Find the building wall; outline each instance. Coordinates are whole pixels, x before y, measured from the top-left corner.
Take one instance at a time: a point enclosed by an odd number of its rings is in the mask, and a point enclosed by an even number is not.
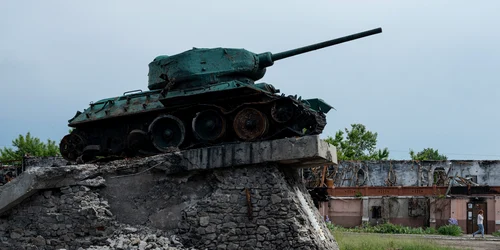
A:
[[[487,221],[484,222],[486,227],[487,231],[492,232],[496,230],[496,222],[495,224],[497,213],[496,214],[497,210],[500,212],[500,207],[496,208],[497,203],[497,199],[491,199],[493,200],[488,200],[487,205],[487,212],[488,218],[487,216]]]
[[[451,212],[450,217],[453,218],[457,219],[459,225],[465,233],[467,225],[467,203],[470,201],[467,199],[453,199],[451,200],[450,200],[452,205],[450,211]]]
[[[428,219],[428,198],[405,198],[389,197],[385,197],[384,201],[389,212],[389,216],[388,218],[390,223],[397,224],[414,227],[423,227],[427,225]],[[409,204],[412,203],[412,205]],[[412,216],[409,215],[412,214]]]
[[[495,231],[500,231],[500,197],[495,197],[494,208],[494,212],[495,216],[494,217],[494,225]]]
[[[452,207],[452,211],[451,215],[453,218],[457,218],[460,226],[464,232],[467,232],[467,226],[474,226],[475,223],[468,223],[468,217],[467,213],[468,213],[467,207],[468,203],[482,201],[486,203],[485,218],[483,223],[485,226],[485,233],[490,233],[494,232],[495,228],[495,197],[463,197],[459,198],[455,198],[450,201],[456,205]]]
[[[500,186],[500,171],[496,170],[500,168],[500,161],[469,161],[423,161],[419,162],[413,161],[339,161],[338,165],[328,167],[328,178],[333,179],[335,187],[364,186],[434,186],[432,185],[444,186],[448,185],[448,177],[452,177],[456,176],[465,178],[470,176],[476,180],[479,185],[486,186]],[[305,179],[313,183],[318,178],[311,172],[305,169],[304,174]],[[459,186],[455,182],[454,186]]]
[[[485,227],[488,233],[500,230],[500,173],[500,161],[466,161],[339,161],[339,165],[327,167],[326,183],[331,180],[334,186],[326,189],[333,204],[329,205],[335,209],[330,209],[320,212],[324,214],[328,214],[330,218],[336,218],[339,225],[350,227],[360,225],[364,221],[375,224],[387,221],[408,226],[427,226],[438,227],[448,224],[449,218],[455,218],[463,231],[467,232],[468,221],[467,214],[467,204],[482,199],[486,201],[487,216],[485,222]],[[353,199],[358,201],[348,201],[360,205],[361,219],[357,216],[346,217],[346,212],[343,206],[334,205],[341,199],[343,203],[347,199]],[[411,205],[411,198],[417,198],[421,200],[429,200],[425,206],[427,212],[420,215],[408,216],[408,209]],[[320,167],[314,171],[304,171],[304,178],[311,187],[320,187],[319,181],[312,181],[323,171],[317,171]],[[372,210],[377,206],[382,208],[381,218],[373,218]],[[469,178],[479,186],[472,185],[468,186],[460,182],[460,178]]]
[[[435,223],[433,226],[437,228],[441,226],[448,224],[448,220],[451,216],[452,212],[451,213],[452,200],[450,199],[437,199],[431,198],[430,203],[431,208],[430,209],[430,217],[435,219]]]
[[[340,198],[320,203],[320,213],[324,216],[328,215],[332,223],[346,227],[353,227],[361,225],[363,220],[373,225],[380,224],[387,222],[415,227],[422,227],[427,226],[429,213],[428,199],[423,197],[416,198],[410,197],[364,197],[362,198]],[[324,209],[329,206],[328,210]],[[409,216],[410,213],[414,216]]]
[[[320,203],[320,212],[323,211],[321,214],[324,218],[327,214],[333,224],[340,225],[344,227],[354,227],[362,224],[362,201],[359,199],[341,199],[337,200],[332,200]]]
[[[332,223],[345,227],[353,227],[362,225],[363,220],[373,225],[381,224],[385,222],[412,227],[427,227],[431,226],[437,228],[448,224],[448,221],[451,217],[457,219],[458,225],[462,228],[463,232],[467,232],[467,204],[472,201],[478,201],[475,197],[449,198],[409,197],[385,197],[344,197],[340,198],[332,197],[332,200],[320,203],[320,212],[322,216],[328,215]],[[479,197],[487,203],[486,218],[484,222],[488,234],[500,230],[500,197],[489,196],[491,197]],[[373,212],[381,208],[380,214]]]
[[[443,199],[439,199],[437,203],[450,204],[448,209],[445,205],[445,212],[442,217],[438,219],[438,216],[436,216],[436,222],[440,221],[442,223],[436,223],[437,228],[438,227],[446,224],[448,218],[455,218],[464,232],[467,232],[468,221],[467,208],[467,204],[470,202],[476,202],[479,200],[484,200],[487,208],[485,212],[486,214],[486,219],[483,223],[485,226],[485,233],[489,234],[495,231],[500,230],[500,221],[498,220],[500,217],[500,203],[499,201],[500,197],[492,196],[487,197],[459,197]],[[435,214],[438,214],[437,210]]]

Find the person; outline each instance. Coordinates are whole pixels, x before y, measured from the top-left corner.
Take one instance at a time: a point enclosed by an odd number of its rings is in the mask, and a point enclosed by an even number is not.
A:
[[[481,232],[483,238],[484,238],[484,234],[483,217],[483,210],[479,210],[477,220],[477,224],[479,228],[476,232],[473,233],[473,237],[480,232]]]

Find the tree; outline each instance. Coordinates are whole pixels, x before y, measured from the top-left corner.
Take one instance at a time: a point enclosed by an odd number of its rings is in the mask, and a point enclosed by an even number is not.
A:
[[[351,124],[351,128],[350,132],[346,127],[345,132],[346,137],[344,139],[344,133],[342,130],[336,131],[335,138],[327,137],[326,142],[327,142],[333,145],[337,148],[337,155],[339,160],[386,160],[389,156],[389,152],[387,148],[376,150],[377,138],[378,134],[367,130],[363,124]]]
[[[415,153],[411,148],[409,153],[413,161],[414,160],[420,160],[418,161],[427,160],[447,160],[447,156],[439,154],[438,150],[434,150],[433,148],[426,148],[416,154]]]
[[[12,141],[13,146],[18,149],[14,149],[5,147],[2,149],[0,149],[0,161],[13,161],[22,159],[23,156],[27,154],[31,156],[56,156],[60,155],[58,147],[55,142],[49,139],[46,144],[39,139],[40,138],[32,137],[29,131],[26,136],[20,135],[16,139]]]

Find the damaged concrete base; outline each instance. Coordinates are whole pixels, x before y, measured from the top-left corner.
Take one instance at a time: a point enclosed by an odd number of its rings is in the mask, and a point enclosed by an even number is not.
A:
[[[162,231],[149,228],[129,225],[118,222],[110,210],[108,202],[99,195],[99,190],[82,186],[73,186],[47,190],[38,193],[28,198],[19,205],[0,218],[0,249],[115,249],[131,249],[128,247],[139,249],[186,249],[174,236]]]
[[[0,219],[0,249],[34,249],[54,249],[58,247],[70,249],[167,249],[166,246],[188,249],[338,249],[337,244],[327,229],[300,179],[298,168],[335,162],[335,148],[327,146],[315,136],[305,138],[276,140],[268,144],[236,144],[220,147],[192,150],[141,159],[123,160],[100,164],[75,165],[55,167],[32,167],[15,181],[0,189],[0,211],[5,212]],[[230,155],[232,159],[220,159],[221,155]],[[11,203],[1,201],[9,196]],[[275,150],[270,155],[269,144]],[[4,192],[13,192],[17,195],[9,195]],[[279,148],[288,150],[279,153]]]

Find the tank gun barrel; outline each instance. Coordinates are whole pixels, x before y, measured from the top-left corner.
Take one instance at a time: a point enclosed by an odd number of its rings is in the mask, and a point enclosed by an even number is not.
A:
[[[290,50],[274,54],[269,53],[264,53],[259,55],[260,58],[263,59],[260,66],[266,67],[272,65],[274,61],[283,59],[304,53],[319,49],[358,39],[380,33],[382,33],[382,28],[378,28],[370,30],[350,35],[322,42],[306,46]],[[271,55],[269,59],[269,54]]]
[[[286,51],[274,54],[272,56],[273,61],[279,60],[300,54],[309,52],[315,50],[335,45],[349,41],[358,39],[372,35],[377,34],[382,32],[382,28],[374,29],[358,33],[327,41],[306,46],[299,48]]]

